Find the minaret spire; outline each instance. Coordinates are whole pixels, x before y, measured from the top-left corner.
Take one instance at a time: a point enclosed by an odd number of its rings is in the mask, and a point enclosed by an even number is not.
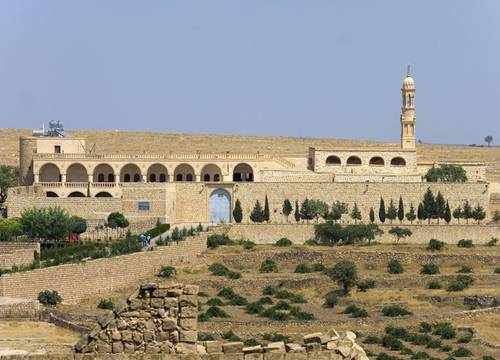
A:
[[[402,95],[402,111],[400,119],[401,125],[401,147],[404,149],[415,149],[415,125],[416,121],[415,110],[415,83],[410,71],[411,71],[410,64],[407,64],[407,74],[403,81],[403,85],[401,89]]]

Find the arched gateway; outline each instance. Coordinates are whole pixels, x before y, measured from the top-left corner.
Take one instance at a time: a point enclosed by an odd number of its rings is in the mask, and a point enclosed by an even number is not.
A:
[[[216,223],[223,222],[228,224],[231,220],[231,196],[229,192],[223,189],[215,189],[210,196],[209,206],[210,208],[210,221]]]

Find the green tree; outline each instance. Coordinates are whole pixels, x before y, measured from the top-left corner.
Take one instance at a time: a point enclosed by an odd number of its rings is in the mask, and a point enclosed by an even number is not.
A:
[[[235,206],[233,210],[233,218],[236,223],[241,223],[243,216],[242,208],[241,203],[239,199],[237,199],[235,203]]]
[[[315,216],[313,205],[310,200],[307,197],[302,203],[300,209],[300,217],[308,222],[308,221],[313,219]]]
[[[23,233],[32,238],[52,240],[60,240],[65,238],[69,235],[71,224],[71,218],[64,210],[58,207],[53,208],[36,208],[26,209],[21,216],[21,222]]]
[[[393,227],[388,231],[391,235],[395,236],[396,240],[395,243],[399,245],[399,241],[403,238],[410,237],[412,234],[411,230],[410,230],[407,228],[396,227]]]
[[[300,210],[298,200],[296,200],[295,207],[294,217],[296,222],[298,223],[300,220]]]
[[[407,214],[406,212],[406,216],[405,214],[407,220],[412,224],[413,222],[416,218],[415,210],[413,204],[413,203],[410,204],[410,208]]]
[[[327,218],[329,213],[329,209],[328,204],[320,200],[310,200],[310,206],[312,210],[312,212],[317,221],[318,223],[319,221],[320,216],[321,217],[325,219]]]
[[[371,223],[374,224],[375,220],[375,215],[373,207],[371,207],[370,210],[369,214],[369,218]]]
[[[264,220],[264,216],[262,207],[258,199],[256,202],[250,216],[251,221],[255,223],[262,223]]]
[[[448,225],[451,221],[451,217],[452,218],[450,206],[448,201],[446,201],[446,205],[444,213],[444,217],[443,218],[446,222]]]
[[[343,287],[343,291],[344,295],[347,295],[352,287],[356,284],[358,280],[357,269],[355,265],[352,261],[342,260],[335,264],[332,269],[326,270],[330,278],[338,283]]]
[[[435,210],[434,219],[435,217],[438,221],[438,225],[440,219],[444,219],[445,215],[446,207],[446,202],[441,192],[438,192],[438,193],[435,199]]]
[[[357,205],[357,203],[354,203],[354,206],[350,214],[350,216],[355,222],[356,225],[357,223],[357,221],[362,219],[362,216],[360,211]]]
[[[17,167],[6,165],[0,165],[0,209],[2,204],[6,202],[7,196],[7,192],[8,188],[13,187],[18,185],[19,177],[19,170]]]
[[[433,167],[429,169],[427,173],[424,177],[428,182],[466,182],[467,180],[466,172],[462,166],[444,164],[437,167]]]
[[[468,220],[472,218],[473,209],[468,200],[466,200],[463,206],[463,218],[467,219],[466,220],[466,224],[467,223],[470,221]]]
[[[342,218],[342,216],[348,212],[348,205],[343,202],[337,201],[332,204],[331,210],[327,216],[328,220],[333,220],[335,223]]]
[[[291,202],[287,199],[285,199],[283,203],[282,209],[283,215],[285,215],[287,223],[288,223],[289,216],[291,213],[293,209],[292,208]]]
[[[269,203],[267,195],[265,197],[265,201],[263,215],[263,219],[265,222],[269,222],[270,218],[270,214]]]
[[[107,223],[109,227],[114,229],[117,228],[124,228],[128,227],[129,223],[129,222],[123,214],[119,212],[113,212],[109,214],[107,219]]]
[[[0,219],[0,241],[9,241],[18,236],[23,235],[23,230],[20,218],[11,218],[7,219]]]
[[[383,199],[381,196],[380,200],[379,211],[379,220],[383,223],[385,222],[386,216],[385,204]]]
[[[70,233],[79,234],[80,234],[84,233],[87,229],[87,224],[86,220],[80,217],[76,216],[72,216],[70,219]]]
[[[387,217],[390,221],[391,225],[394,219],[395,220],[397,216],[397,209],[394,204],[393,200],[391,199],[389,207],[387,211]]]
[[[403,221],[405,213],[404,212],[404,205],[403,200],[401,195],[400,197],[398,207],[398,213],[397,215],[400,222],[401,223]]]
[[[463,211],[461,207],[461,206],[456,207],[453,212],[453,216],[456,220],[457,218],[458,223],[460,223],[460,219],[463,218]]]
[[[375,224],[351,224],[344,227],[342,236],[344,244],[352,244],[364,242],[365,240],[368,241],[369,246],[372,240],[374,240],[376,236],[382,235],[383,231]]]
[[[417,213],[417,217],[420,223],[423,220],[425,220],[425,215],[422,202],[418,206]]]
[[[486,216],[486,213],[483,207],[478,204],[473,210],[472,213],[472,218],[478,222],[479,225],[480,221],[484,220]]]
[[[435,217],[436,211],[436,201],[433,193],[431,189],[429,187],[424,195],[424,198],[422,203],[423,205],[423,213],[424,219],[428,219],[428,223],[430,223],[430,220]]]
[[[487,136],[486,136],[484,140],[488,145],[488,147],[490,147],[492,142],[493,142],[493,136],[489,135]]]

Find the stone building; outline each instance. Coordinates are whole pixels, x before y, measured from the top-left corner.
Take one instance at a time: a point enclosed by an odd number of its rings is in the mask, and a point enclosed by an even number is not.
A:
[[[8,202],[9,216],[18,216],[27,206],[61,206],[71,212],[90,219],[103,219],[113,210],[125,212],[134,222],[157,220],[171,222],[231,222],[231,213],[238,191],[247,191],[244,197],[252,198],[252,184],[267,184],[269,196],[287,184],[298,183],[303,184],[303,194],[334,184],[345,185],[344,189],[361,184],[387,184],[385,188],[392,189],[398,188],[397,184],[407,184],[419,194],[427,188],[428,184],[424,184],[423,176],[428,169],[436,164],[417,162],[416,146],[415,83],[408,69],[401,88],[402,104],[400,122],[400,144],[388,143],[382,146],[353,148],[343,147],[323,148],[310,146],[307,159],[295,159],[260,153],[155,153],[133,154],[111,153],[99,154],[87,146],[85,139],[69,136],[56,126],[49,132],[34,133],[34,136],[20,138],[20,161],[21,187],[11,189]],[[469,182],[485,183],[485,165],[481,163],[461,164],[467,171]],[[343,198],[344,194],[342,190],[340,194],[331,194],[332,198]],[[371,201],[360,199],[367,206]],[[405,191],[401,191],[393,197],[399,197]],[[374,194],[373,199],[378,198],[381,194]],[[238,187],[243,183],[248,183],[243,187]],[[200,199],[202,192],[206,198]]]

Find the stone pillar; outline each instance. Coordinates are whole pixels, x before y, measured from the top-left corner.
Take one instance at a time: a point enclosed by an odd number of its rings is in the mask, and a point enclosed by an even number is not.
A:
[[[66,174],[64,173],[65,174],[61,174],[61,183],[64,185],[66,182]]]
[[[92,174],[88,174],[88,182],[91,183],[93,182],[93,175]]]
[[[201,175],[199,174],[195,174],[195,181],[197,182],[201,182]]]
[[[34,175],[34,181],[35,183],[39,183],[39,174],[37,173],[35,174]]]
[[[142,174],[142,182],[144,183],[148,182],[147,175],[148,174]]]

